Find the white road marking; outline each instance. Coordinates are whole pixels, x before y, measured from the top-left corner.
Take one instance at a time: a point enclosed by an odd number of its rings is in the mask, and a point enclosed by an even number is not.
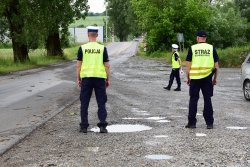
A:
[[[154,155],[150,155],[144,156],[147,158],[153,160],[168,160],[173,158],[173,156],[166,155],[156,154],[152,154]]]
[[[149,117],[145,119],[152,120],[162,120],[166,118],[164,117]]]
[[[249,127],[243,127],[233,126],[229,126],[231,127],[226,127],[227,129],[240,130],[244,130],[248,128]]]
[[[160,121],[155,121],[161,123],[167,123],[172,121],[166,120],[158,120]]]
[[[202,133],[196,133],[196,136],[199,137],[203,137],[208,136],[206,134]]]
[[[120,133],[133,132],[137,132],[146,130],[150,130],[153,128],[148,126],[136,124],[135,125],[129,124],[115,124],[117,125],[113,125],[107,126],[107,129],[109,133]],[[96,128],[92,128],[91,131],[95,132],[99,132],[100,131],[98,127],[94,127]]]
[[[158,138],[167,138],[169,136],[165,135],[156,135],[153,137]]]
[[[127,117],[125,118],[121,118],[124,120],[132,120],[143,119],[145,118],[139,117]]]

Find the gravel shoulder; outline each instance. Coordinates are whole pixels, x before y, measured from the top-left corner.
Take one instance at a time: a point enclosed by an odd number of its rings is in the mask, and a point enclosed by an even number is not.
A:
[[[250,103],[244,100],[240,84],[240,69],[220,69],[219,82],[215,88],[214,97],[212,98],[215,112],[215,129],[211,130],[207,130],[202,115],[203,103],[202,94],[199,101],[198,112],[198,119],[197,128],[193,130],[183,128],[187,122],[188,102],[189,98],[188,91],[188,87],[185,83],[184,75],[182,78],[182,92],[166,91],[162,88],[168,83],[171,68],[162,61],[148,60],[135,56],[129,58],[121,63],[113,64],[112,69],[111,85],[108,91],[108,102],[107,104],[109,125],[125,124],[136,125],[145,125],[153,129],[138,132],[124,133],[113,133],[103,134],[92,132],[85,134],[79,133],[79,124],[80,120],[79,111],[80,105],[78,101],[54,117],[27,137],[20,143],[0,157],[1,166],[11,167],[18,166],[33,167],[62,166],[88,166],[99,167],[103,166],[116,167],[153,166],[157,167],[166,166],[180,167],[195,166],[203,167],[207,166],[216,167],[245,167],[250,166],[250,146],[249,142],[250,134],[250,115],[249,111]],[[94,93],[90,102],[89,115],[90,129],[95,128],[98,121],[96,112],[97,110]],[[146,158],[147,155],[163,155],[167,159],[155,160]],[[229,129],[226,127],[241,127],[241,130]],[[173,88],[177,85],[174,81]],[[158,122],[160,119],[166,121]]]

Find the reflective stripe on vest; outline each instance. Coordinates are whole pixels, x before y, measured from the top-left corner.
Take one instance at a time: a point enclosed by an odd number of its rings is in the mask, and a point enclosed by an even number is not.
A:
[[[107,76],[105,68],[103,61],[104,46],[95,42],[90,42],[81,46],[83,55],[83,59],[81,67],[80,76],[82,78],[90,77],[101,78],[107,78]]]
[[[194,45],[191,47],[192,51],[192,60],[190,72],[190,79],[199,79],[204,78],[208,76],[212,73],[212,69],[214,68],[213,49],[213,46],[209,44],[205,43],[199,43],[195,45]]]
[[[179,58],[179,53],[177,52],[174,52],[172,56],[172,68],[180,68],[180,64],[177,58],[177,61],[175,61],[175,53],[178,55]]]

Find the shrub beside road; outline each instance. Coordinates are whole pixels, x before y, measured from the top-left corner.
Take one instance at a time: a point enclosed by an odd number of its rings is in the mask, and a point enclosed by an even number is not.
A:
[[[246,57],[250,51],[250,43],[247,44],[247,45],[235,47],[231,47],[224,49],[219,49],[218,47],[217,51],[220,59],[220,67],[229,68],[239,68]],[[172,52],[171,54],[170,50],[166,52],[167,51],[158,51],[148,54],[146,54],[143,50],[143,44],[141,44],[140,47],[139,55],[145,57],[157,59],[162,59],[166,61],[170,64],[171,62],[171,58]],[[181,60],[184,62],[186,58],[187,52],[186,48],[183,52],[180,52]]]

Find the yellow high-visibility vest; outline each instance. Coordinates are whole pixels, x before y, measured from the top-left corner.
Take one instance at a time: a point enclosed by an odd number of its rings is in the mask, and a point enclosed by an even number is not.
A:
[[[178,60],[176,62],[175,59],[175,53],[178,55],[179,58],[179,54],[176,50],[176,52],[173,53],[172,58],[172,68],[180,68],[180,64]]]
[[[103,60],[104,46],[95,42],[90,42],[81,46],[83,55],[83,59],[81,67],[80,76],[82,78],[90,77],[101,78],[107,78],[107,76]]]
[[[189,77],[190,75],[190,79],[201,79],[206,77],[210,75],[211,74],[214,67],[213,48],[213,46],[209,44],[205,43],[198,43],[198,44],[191,46],[192,52],[192,60],[190,72]]]

